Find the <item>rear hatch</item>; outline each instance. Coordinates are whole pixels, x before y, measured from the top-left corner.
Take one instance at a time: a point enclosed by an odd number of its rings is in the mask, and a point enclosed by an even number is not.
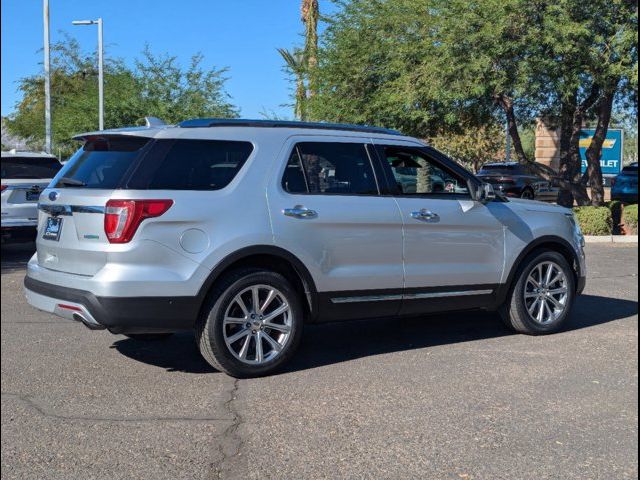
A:
[[[75,153],[56,177],[40,200],[39,211],[37,249],[38,262],[40,266],[54,270],[83,275],[93,275],[103,267],[107,260],[107,247],[109,243],[104,230],[104,218],[106,202],[113,197],[116,190],[121,188],[145,150],[145,146],[151,142],[150,138],[119,135],[88,138],[84,146]]]
[[[85,137],[86,143],[68,162],[41,196],[39,207],[37,254],[39,265],[45,268],[80,275],[93,276],[109,262],[124,261],[123,257],[115,258],[118,253],[125,254],[135,249],[136,231],[141,222],[163,221],[156,218],[164,214],[173,205],[177,191],[206,191],[223,189],[232,181],[253,150],[252,143],[243,141],[156,138],[119,134],[105,133],[98,136]]]

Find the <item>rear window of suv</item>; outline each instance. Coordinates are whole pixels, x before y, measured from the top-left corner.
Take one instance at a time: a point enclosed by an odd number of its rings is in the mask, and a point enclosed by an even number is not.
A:
[[[215,190],[223,188],[229,184],[252,152],[253,148],[252,143],[231,141],[166,139],[157,140],[141,137],[112,136],[89,141],[70,159],[69,164],[58,177],[56,187],[73,187],[111,189],[119,188],[161,190]]]
[[[88,140],[69,160],[56,179],[56,188],[76,187],[103,189],[113,189],[118,187],[124,179],[125,175],[140,155],[143,148],[151,139],[139,137],[111,136]]]
[[[25,157],[14,156],[10,157],[2,157],[1,162],[1,179],[51,179],[56,176],[62,166],[56,158],[40,157]]]

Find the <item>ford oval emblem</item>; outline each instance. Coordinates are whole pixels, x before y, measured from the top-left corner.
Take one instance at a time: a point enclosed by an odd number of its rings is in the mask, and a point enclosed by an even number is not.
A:
[[[48,196],[49,200],[52,201],[56,201],[59,196],[59,192],[55,191],[51,191]]]

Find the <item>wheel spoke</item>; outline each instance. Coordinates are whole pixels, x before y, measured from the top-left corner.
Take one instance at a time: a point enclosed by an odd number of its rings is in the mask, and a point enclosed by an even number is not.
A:
[[[245,318],[229,317],[225,317],[224,322],[224,324],[243,324],[248,320]]]
[[[279,324],[268,322],[264,322],[264,327],[269,329],[276,330],[282,333],[288,333],[291,331],[291,327],[287,325],[283,324]]]
[[[544,283],[544,284],[547,288],[550,284],[551,279],[553,274],[554,268],[552,264],[548,264],[547,269],[546,275]]]
[[[229,337],[228,338],[228,342],[230,345],[232,344],[238,340],[250,334],[250,330],[249,328],[245,328]]]
[[[553,285],[559,281],[564,278],[564,274],[562,272],[558,272],[554,278],[548,283],[548,287],[549,286]]]
[[[549,294],[551,295],[555,295],[564,294],[568,292],[568,288],[566,287],[561,287],[561,288],[550,290],[549,289]]]
[[[275,290],[271,289],[268,294],[264,302],[260,308],[261,313],[265,312],[266,310],[272,302],[276,297],[276,294]]]
[[[259,296],[259,288],[254,286],[251,290],[252,296],[252,308],[255,313],[261,313],[260,309]]]
[[[544,316],[545,306],[546,304],[544,300],[542,298],[539,303],[539,307],[536,319],[537,317],[538,322],[543,322]]]
[[[537,298],[539,294],[536,292],[526,292],[525,294],[525,298]]]
[[[564,305],[562,304],[556,299],[552,296],[550,294],[547,298],[547,300],[551,302],[556,308],[562,310],[564,307]]]
[[[274,339],[267,333],[263,333],[262,337],[266,340],[273,349],[274,351],[279,352],[282,350],[282,346]]]
[[[246,358],[251,339],[251,335],[247,335],[247,336],[238,354],[239,358],[244,360]]]
[[[534,288],[540,288],[540,283],[531,276],[528,278],[528,282],[532,284]]]
[[[541,299],[537,298],[536,299],[531,305],[528,309],[529,314],[533,316],[536,308],[540,302],[540,300]]]
[[[256,342],[256,358],[255,358],[258,363],[261,363],[264,359],[262,340],[262,332],[257,332],[255,340]]]
[[[242,300],[241,295],[237,295],[234,300],[234,301],[241,309],[246,318],[248,318],[250,314],[245,304],[243,298]]]
[[[267,323],[281,315],[289,310],[289,307],[287,303],[284,303],[281,305],[275,310],[268,315],[264,317],[263,322]]]

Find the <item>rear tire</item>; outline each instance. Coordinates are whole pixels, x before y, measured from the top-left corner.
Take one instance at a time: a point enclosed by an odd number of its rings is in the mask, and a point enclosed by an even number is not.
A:
[[[501,316],[506,325],[515,331],[524,334],[537,335],[554,333],[561,329],[567,319],[575,298],[576,290],[574,272],[565,258],[560,254],[554,251],[539,250],[529,255],[524,261],[516,274],[515,283],[510,291],[506,301],[500,310]]]
[[[280,274],[272,271],[251,268],[234,271],[225,277],[212,291],[196,328],[196,341],[203,357],[216,369],[236,378],[245,378],[262,376],[273,373],[287,362],[294,354],[300,342],[303,328],[303,310],[299,295],[287,279]]]

